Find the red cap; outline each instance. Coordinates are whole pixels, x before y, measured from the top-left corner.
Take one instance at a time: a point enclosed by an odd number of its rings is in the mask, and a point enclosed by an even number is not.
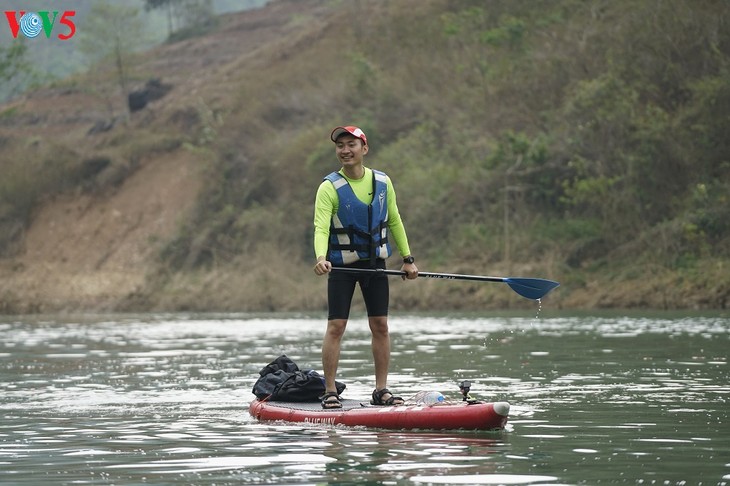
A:
[[[331,134],[331,141],[336,142],[338,137],[343,134],[348,133],[356,137],[361,139],[366,146],[367,144],[367,140],[366,136],[363,131],[359,128],[355,126],[341,126],[334,129]]]

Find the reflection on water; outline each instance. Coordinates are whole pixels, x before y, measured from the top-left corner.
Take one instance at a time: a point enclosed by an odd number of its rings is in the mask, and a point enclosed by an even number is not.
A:
[[[186,484],[550,484],[616,482],[652,484],[729,484],[730,472],[728,349],[730,321],[725,317],[464,317],[458,318],[392,317],[393,354],[390,387],[406,398],[424,389],[436,389],[457,400],[459,381],[471,380],[473,396],[512,403],[509,427],[504,432],[394,432],[304,424],[258,423],[246,413],[257,371],[282,352],[303,366],[318,368],[323,319],[285,316],[149,316],[64,318],[6,318],[0,321],[0,484],[73,484],[175,483]],[[373,385],[370,338],[365,319],[355,319],[348,325],[338,378],[347,384],[346,397],[368,397]]]

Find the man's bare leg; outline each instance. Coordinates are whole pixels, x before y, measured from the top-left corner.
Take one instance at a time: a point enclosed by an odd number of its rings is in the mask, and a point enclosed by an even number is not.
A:
[[[372,352],[374,361],[375,375],[375,387],[377,391],[387,387],[387,381],[389,369],[390,353],[390,341],[387,316],[375,316],[369,318],[369,324],[372,336]],[[389,398],[389,395],[384,398]]]
[[[344,334],[347,323],[347,319],[336,319],[328,321],[326,330],[322,346],[322,362],[325,379],[325,384],[326,392],[336,392],[336,376],[340,354],[341,344],[341,340]]]

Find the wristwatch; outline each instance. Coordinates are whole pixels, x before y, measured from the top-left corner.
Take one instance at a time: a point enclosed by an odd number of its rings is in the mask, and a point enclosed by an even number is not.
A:
[[[404,258],[403,257],[403,262],[406,264],[410,264],[414,263],[415,259],[412,255]]]

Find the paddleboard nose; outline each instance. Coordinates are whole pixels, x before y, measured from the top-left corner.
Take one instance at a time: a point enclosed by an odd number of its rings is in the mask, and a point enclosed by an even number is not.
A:
[[[494,402],[493,404],[493,408],[494,412],[502,416],[508,416],[510,408],[510,404],[507,402]]]

